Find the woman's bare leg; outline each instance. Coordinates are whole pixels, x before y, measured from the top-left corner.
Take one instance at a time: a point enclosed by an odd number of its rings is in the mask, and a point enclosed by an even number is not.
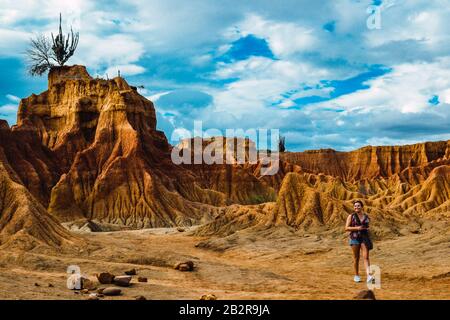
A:
[[[363,243],[361,246],[364,262],[365,267],[367,276],[368,278],[370,274],[370,266],[369,251],[366,245]]]
[[[361,245],[353,245],[351,246],[353,253],[353,259],[354,265],[355,275],[359,275],[359,265],[360,251]]]

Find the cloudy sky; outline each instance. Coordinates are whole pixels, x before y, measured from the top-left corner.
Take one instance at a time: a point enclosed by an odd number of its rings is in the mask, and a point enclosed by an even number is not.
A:
[[[192,129],[195,120],[203,120],[203,129],[216,128],[225,133],[225,129],[279,129],[286,138],[287,149],[291,151],[324,148],[350,150],[366,145],[406,144],[425,141],[450,139],[450,0],[413,1],[409,0],[341,0],[337,1],[267,0],[211,1],[207,0],[123,1],[41,1],[1,0],[0,15],[0,117],[14,125],[19,99],[46,90],[46,77],[32,78],[26,74],[26,62],[23,54],[32,36],[39,33],[49,34],[57,30],[59,12],[63,13],[63,28],[71,25],[81,33],[77,52],[69,63],[86,65],[92,76],[114,77],[118,69],[131,85],[144,86],[140,93],[155,102],[159,127],[170,139],[174,128]]]

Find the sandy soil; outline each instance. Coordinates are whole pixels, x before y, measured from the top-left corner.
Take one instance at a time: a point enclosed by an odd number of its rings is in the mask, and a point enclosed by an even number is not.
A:
[[[132,280],[132,287],[122,288],[123,295],[119,297],[109,297],[104,299],[133,299],[141,294],[148,299],[198,299],[205,294],[214,294],[220,299],[350,299],[361,290],[366,289],[365,283],[353,283],[351,251],[344,236],[338,239],[310,234],[297,234],[284,229],[256,232],[239,232],[227,238],[210,239],[189,235],[190,231],[181,233],[174,229],[146,229],[148,230],[95,233],[78,233],[91,244],[76,254],[48,254],[36,252],[20,253],[0,252],[0,299],[87,299],[87,295],[66,289],[66,268],[70,265],[78,265],[83,273],[94,280],[94,274],[106,271],[119,275],[132,268],[137,268],[139,276],[148,277],[148,283],[138,283],[136,277]],[[450,232],[447,226],[421,234],[412,234],[389,240],[377,241],[371,255],[372,264],[380,266],[382,272],[381,289],[375,289],[377,299],[450,299]],[[173,263],[184,260],[193,260],[197,266],[193,272],[182,272],[173,269]]]

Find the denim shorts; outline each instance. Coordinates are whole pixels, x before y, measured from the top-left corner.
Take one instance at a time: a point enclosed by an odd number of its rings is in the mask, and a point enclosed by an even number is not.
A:
[[[355,245],[360,245],[364,242],[362,240],[354,239],[349,239],[349,244],[350,246]]]

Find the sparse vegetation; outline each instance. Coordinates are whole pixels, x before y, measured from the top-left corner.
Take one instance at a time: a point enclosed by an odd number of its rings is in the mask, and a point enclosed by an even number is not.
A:
[[[275,192],[274,191],[272,192],[268,192],[268,193],[263,195],[261,194],[255,194],[249,197],[249,201],[248,204],[261,204],[263,203],[276,201],[276,199],[277,197]]]
[[[30,39],[30,47],[26,52],[29,65],[28,71],[33,76],[40,76],[56,65],[63,66],[74,53],[77,47],[79,39],[79,32],[74,33],[72,27],[66,38],[63,34],[61,25],[62,21],[62,18],[60,13],[59,33],[55,36],[51,33],[51,40],[46,36],[41,34],[36,36],[35,38]]]
[[[278,148],[279,152],[284,152],[286,151],[285,144],[285,137],[283,136],[279,136],[279,144]]]

